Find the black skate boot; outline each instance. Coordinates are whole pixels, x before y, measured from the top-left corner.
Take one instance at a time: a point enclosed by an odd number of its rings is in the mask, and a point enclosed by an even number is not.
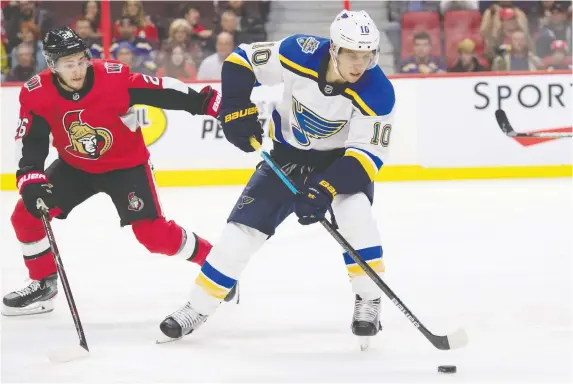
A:
[[[160,328],[164,335],[172,339],[177,339],[189,334],[197,329],[207,320],[207,316],[201,314],[191,307],[189,301],[185,306],[173,313],[160,323]]]
[[[6,316],[16,316],[36,314],[53,311],[54,305],[54,300],[58,291],[57,284],[57,274],[53,274],[41,280],[34,280],[26,287],[20,290],[12,292],[4,296],[3,303],[2,314]]]
[[[380,316],[381,302],[380,298],[372,300],[365,300],[356,294],[353,318],[351,327],[353,334],[360,337],[360,342],[361,350],[366,350],[369,346],[370,337],[376,335],[382,328],[379,318]]]

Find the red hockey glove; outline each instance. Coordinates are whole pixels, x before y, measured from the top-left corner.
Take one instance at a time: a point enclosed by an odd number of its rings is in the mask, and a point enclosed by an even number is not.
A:
[[[56,205],[52,189],[53,186],[49,183],[45,174],[37,171],[32,171],[18,177],[17,182],[17,186],[22,197],[25,206],[29,213],[38,218],[41,218],[41,213],[37,206],[38,199],[42,199],[47,208],[52,210]]]
[[[205,86],[200,92],[200,94],[203,99],[201,111],[202,115],[208,115],[214,117],[218,116],[221,104],[221,98],[222,100],[221,94],[210,86]]]

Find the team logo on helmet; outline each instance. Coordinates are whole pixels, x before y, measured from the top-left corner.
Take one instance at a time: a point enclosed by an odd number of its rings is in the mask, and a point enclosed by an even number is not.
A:
[[[63,118],[63,125],[69,137],[70,143],[65,149],[69,153],[80,158],[93,160],[97,160],[111,148],[113,141],[113,137],[110,131],[104,128],[94,128],[81,119],[81,114],[83,110],[70,111],[65,114]]]

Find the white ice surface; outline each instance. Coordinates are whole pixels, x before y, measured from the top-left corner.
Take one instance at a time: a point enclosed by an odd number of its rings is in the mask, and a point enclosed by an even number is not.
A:
[[[48,353],[78,341],[62,290],[53,313],[17,318],[2,318],[1,382],[92,382],[353,382],[572,382],[573,184],[570,179],[387,183],[377,185],[375,208],[383,241],[388,284],[430,330],[437,334],[449,333],[464,325],[470,340],[467,348],[456,351],[436,351],[390,302],[384,298],[383,332],[373,340],[370,350],[363,353],[349,330],[353,298],[337,244],[319,225],[303,227],[290,217],[265,247],[254,257],[241,278],[241,305],[223,305],[196,334],[176,343],[155,345],[159,321],[184,303],[199,267],[162,256],[149,255],[136,241],[129,227],[121,230],[110,198],[100,194],[76,209],[66,221],[54,221],[55,234],[91,349],[90,358],[59,365],[48,362]],[[233,188],[178,188],[161,190],[162,203],[169,217],[215,242],[241,189]],[[0,211],[2,278],[3,293],[23,287],[27,275],[9,219],[17,194],[4,192]],[[437,365],[456,364],[459,372],[447,378],[437,373]]]

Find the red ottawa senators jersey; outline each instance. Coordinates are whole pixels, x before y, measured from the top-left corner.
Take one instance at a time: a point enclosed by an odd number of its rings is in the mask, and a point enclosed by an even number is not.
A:
[[[166,109],[185,110],[193,114],[201,114],[203,97],[180,81],[168,77],[158,78],[130,72],[129,67],[117,61],[92,60],[92,65],[88,68],[85,86],[82,90],[71,92],[63,89],[49,68],[27,81],[19,92],[21,109],[16,137],[20,157],[18,175],[34,170],[42,172],[49,149],[49,134],[53,135],[53,144],[62,160],[74,168],[90,173],[100,173],[133,167],[147,162],[149,156],[133,105],[143,104]]]

